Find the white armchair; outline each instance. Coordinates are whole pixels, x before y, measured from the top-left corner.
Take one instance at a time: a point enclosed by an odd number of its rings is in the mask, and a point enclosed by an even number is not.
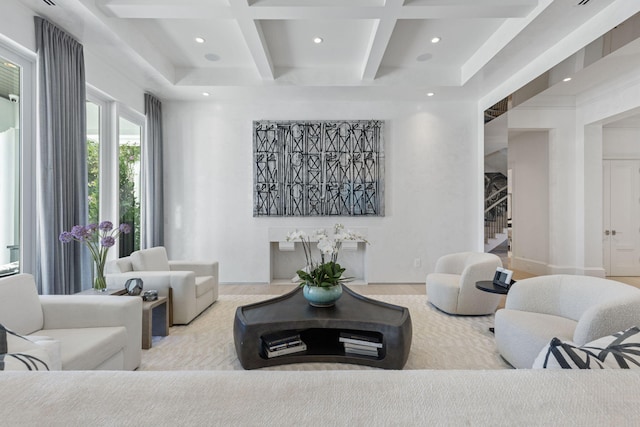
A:
[[[615,281],[594,277],[571,275],[549,275],[520,280],[511,287],[506,299],[505,308],[497,311],[495,318],[495,337],[497,348],[504,359],[516,368],[531,368],[538,354],[554,337],[581,346],[598,339],[640,324],[640,289]]]
[[[157,290],[160,296],[168,296],[171,291],[170,318],[171,324],[188,324],[198,315],[218,299],[218,263],[201,261],[169,261],[164,247],[155,247],[134,252],[130,256],[107,262],[105,269],[105,276],[109,288],[123,288],[126,281],[131,278],[142,278],[144,290],[152,289]]]
[[[480,315],[493,314],[501,300],[501,295],[489,293],[479,290],[475,286],[477,281],[493,279],[497,267],[502,267],[502,262],[498,256],[488,253],[464,252],[442,256],[436,263],[435,271],[426,277],[426,290],[428,301],[439,309],[449,314],[470,315]]]
[[[135,370],[141,363],[142,301],[140,297],[93,295],[38,295],[33,275],[19,274],[0,279],[0,324],[23,336],[37,336],[45,339],[59,342],[59,356],[62,370]]]

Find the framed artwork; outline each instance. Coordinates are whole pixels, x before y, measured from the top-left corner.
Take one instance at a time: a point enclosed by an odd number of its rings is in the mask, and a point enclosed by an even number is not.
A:
[[[353,121],[253,121],[254,216],[384,216],[384,176],[383,121],[369,120]]]

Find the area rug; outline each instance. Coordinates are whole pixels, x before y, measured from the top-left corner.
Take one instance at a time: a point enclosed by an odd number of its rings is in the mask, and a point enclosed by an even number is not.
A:
[[[425,295],[381,295],[368,297],[409,308],[412,321],[413,335],[409,357],[404,369],[459,369],[463,370],[510,369],[509,365],[498,355],[493,335],[489,330],[493,323],[493,316],[452,316],[444,313],[427,303]],[[215,303],[188,325],[171,327],[167,337],[154,337],[152,349],[142,351],[142,362],[139,370],[243,370],[236,355],[233,339],[233,326],[236,307],[275,297],[266,295],[221,295]],[[262,370],[299,370],[378,369],[360,365],[332,363],[301,363],[266,368]]]

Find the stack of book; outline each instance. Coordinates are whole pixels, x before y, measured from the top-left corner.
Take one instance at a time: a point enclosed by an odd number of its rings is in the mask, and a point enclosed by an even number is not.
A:
[[[267,357],[271,358],[296,353],[306,351],[308,346],[301,340],[300,334],[294,331],[281,331],[279,332],[273,333],[262,336],[263,349]]]
[[[379,352],[382,347],[382,342],[380,337],[372,335],[367,335],[358,333],[344,332],[340,332],[339,340],[344,346],[345,355],[361,355],[375,357],[379,357]]]

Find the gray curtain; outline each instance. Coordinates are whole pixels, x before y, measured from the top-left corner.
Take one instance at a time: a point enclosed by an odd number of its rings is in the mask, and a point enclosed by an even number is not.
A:
[[[141,248],[147,248],[164,245],[163,170],[163,152],[162,119],[161,102],[151,94],[145,93],[146,135],[145,144],[142,149],[142,208],[142,221]]]
[[[86,125],[86,97],[83,46],[62,30],[44,19],[35,16],[36,43],[38,66],[38,85],[37,102],[39,115],[37,153],[37,220],[36,278],[40,292],[44,294],[71,294],[90,286],[90,257],[86,248],[77,242],[62,244],[57,238],[62,231],[68,231],[76,224],[85,225],[87,220],[87,204]]]

